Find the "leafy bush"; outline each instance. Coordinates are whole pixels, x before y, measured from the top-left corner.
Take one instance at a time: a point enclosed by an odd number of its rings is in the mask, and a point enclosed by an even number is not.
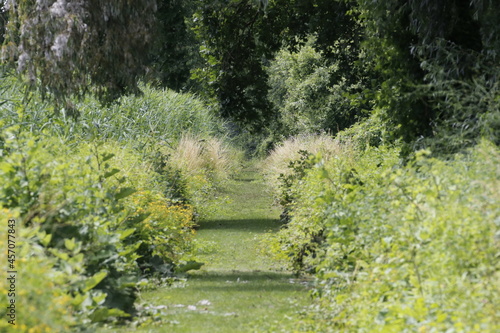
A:
[[[340,132],[336,135],[336,139],[341,143],[349,145],[358,150],[363,150],[367,148],[367,146],[377,147],[386,143],[391,142],[391,125],[383,120],[385,114],[384,110],[373,110],[371,115],[367,118]]]
[[[75,148],[60,146],[57,140],[34,136],[18,129],[3,132],[3,153],[0,159],[1,199],[0,204],[5,208],[18,209],[24,230],[35,232],[32,242],[49,262],[47,270],[53,269],[59,277],[53,282],[62,284],[54,289],[69,296],[77,324],[107,320],[114,317],[127,317],[135,313],[136,286],[140,276],[139,264],[145,270],[159,274],[170,274],[188,249],[192,233],[193,207],[171,203],[154,185],[147,193],[137,193],[138,201],[134,202],[132,185],[155,184],[157,175],[151,170],[146,170],[135,152],[108,142],[104,145],[83,143]],[[24,259],[36,270],[38,257],[28,251]],[[127,180],[115,166],[122,165],[129,162],[125,169],[125,175],[133,175],[140,179],[135,181]],[[116,152],[118,160],[113,162],[114,154],[107,153],[105,148]]]
[[[359,89],[358,85],[347,82],[340,72],[338,63],[329,63],[320,51],[314,49],[315,38],[310,36],[306,43],[299,48],[297,52],[292,52],[287,49],[281,49],[267,70],[269,77],[268,83],[270,87],[269,99],[278,112],[281,121],[288,135],[296,135],[300,133],[316,133],[323,130],[338,131],[344,129],[355,122],[359,112],[358,108],[352,104],[348,95],[353,94]]]
[[[316,153],[316,155],[310,154],[306,160],[302,159],[307,166],[301,170],[296,170],[294,174],[282,173],[279,178],[281,182],[279,196],[280,202],[292,200],[284,207],[289,223],[274,237],[273,252],[279,257],[287,257],[295,271],[299,272],[313,268],[316,264],[311,263],[310,259],[316,255],[320,245],[324,245],[324,237],[325,223],[323,213],[325,209],[324,203],[315,200],[317,194],[328,190],[329,184],[321,181],[314,181],[312,177],[316,175],[318,168],[325,163],[335,163],[335,167],[339,170],[341,179],[349,178],[352,167],[357,156],[354,150],[348,146],[343,146],[330,137],[330,142],[334,143],[335,153],[327,154]],[[289,169],[294,170],[294,165],[301,165],[300,160],[290,162]],[[287,179],[292,181],[289,183],[282,183]]]
[[[474,61],[473,74],[471,78],[460,80],[455,75],[458,70],[452,60],[458,57],[468,58],[473,56],[463,54],[458,50],[449,46],[441,46],[441,59],[430,61],[425,61],[422,66],[427,72],[427,85],[421,89],[430,96],[429,99],[436,111],[436,118],[433,123],[434,135],[418,142],[422,146],[431,149],[434,153],[449,154],[459,152],[468,147],[476,145],[483,137],[497,144],[500,144],[500,86],[499,81],[500,67],[486,57]]]
[[[132,244],[140,244],[137,250],[138,262],[143,274],[148,275],[153,274],[172,275],[176,266],[179,265],[181,259],[190,249],[190,245],[194,231],[194,212],[193,207],[183,204],[175,203],[167,199],[159,193],[148,190],[140,190],[127,198],[128,206],[134,212],[125,223],[128,227],[136,230],[125,242]]]
[[[8,220],[12,219],[16,221],[14,228],[15,232],[14,237],[16,246],[13,250],[15,254],[14,267],[17,272],[16,291],[9,291],[11,282],[4,278],[0,280],[0,301],[4,304],[9,305],[8,294],[15,293],[16,318],[14,326],[7,321],[13,319],[7,316],[8,309],[3,305],[0,314],[4,318],[0,323],[0,330],[4,332],[20,332],[67,331],[76,323],[75,300],[68,292],[67,287],[71,282],[70,275],[63,274],[58,270],[56,260],[47,256],[42,246],[32,241],[37,232],[25,229],[20,225],[19,211],[0,208],[0,218],[6,226]],[[0,228],[0,245],[3,249],[7,249],[7,228]],[[7,264],[7,250],[2,250],[0,256],[1,261]]]
[[[57,330],[77,330],[83,327],[93,327],[92,323],[128,317],[136,313],[135,302],[141,275],[170,278],[175,271],[183,271],[200,267],[189,261],[195,216],[205,208],[190,204],[203,205],[207,193],[202,188],[212,189],[218,181],[224,179],[231,168],[227,158],[230,150],[222,141],[211,137],[220,124],[202,104],[192,96],[181,95],[144,88],[145,95],[141,97],[125,97],[121,105],[129,108],[130,119],[112,111],[120,107],[102,108],[90,99],[78,106],[81,112],[79,121],[75,122],[68,114],[75,114],[76,106],[69,105],[58,117],[52,113],[52,108],[35,95],[29,100],[24,100],[18,90],[11,88],[17,83],[2,81],[2,90],[8,92],[1,106],[0,133],[0,206],[18,211],[22,227],[26,232],[25,267],[34,274],[26,281],[26,290],[35,290],[39,271],[55,277],[44,293],[34,295],[33,304],[44,303],[46,308],[55,310],[53,315],[41,320],[44,311],[37,311],[22,330],[51,327]],[[183,148],[178,144],[184,129],[193,129],[201,132],[207,143],[198,159],[204,160],[201,171],[195,174],[182,167],[183,163],[179,158],[176,167],[168,155]],[[59,303],[66,307],[66,312],[60,311]],[[147,111],[146,116],[140,114],[142,108]],[[165,93],[171,100],[164,99]]]
[[[126,218],[128,213],[121,200],[133,191],[129,188],[105,181],[116,171],[107,169],[105,162],[112,158],[112,154],[96,152],[95,156],[82,156],[67,149],[56,147],[54,141],[27,137],[25,133],[7,132],[4,145],[4,153],[1,160],[2,198],[1,205],[7,208],[19,208],[23,226],[29,228],[38,228],[49,237],[43,243],[51,257],[56,259],[56,266],[63,272],[67,271],[75,274],[67,291],[74,293],[84,289],[87,281],[95,281],[96,290],[104,292],[98,302],[97,293],[84,302],[86,296],[80,298],[80,310],[85,312],[92,320],[99,321],[110,316],[128,316],[134,311],[133,304],[136,297],[134,287],[138,277],[135,250],[138,246],[125,244],[121,241],[134,231],[120,228],[122,221]]]
[[[420,151],[405,167],[400,162],[399,149],[380,147],[352,154],[352,158],[334,158],[316,165],[296,187],[297,197],[288,228],[282,230],[275,246],[297,263],[296,269],[313,268],[317,273],[320,310],[315,311],[314,320],[304,320],[304,329],[319,331],[445,331],[449,330],[493,332],[498,330],[499,317],[495,307],[500,300],[499,290],[498,237],[500,216],[499,201],[500,150],[490,143],[485,141],[466,154],[458,155],[448,161],[428,157],[429,151]]]

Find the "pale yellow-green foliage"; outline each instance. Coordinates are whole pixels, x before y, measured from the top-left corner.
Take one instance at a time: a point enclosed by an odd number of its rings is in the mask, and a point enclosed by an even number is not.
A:
[[[170,165],[184,173],[187,177],[196,175],[203,174],[215,181],[220,181],[226,179],[237,171],[241,154],[231,147],[221,139],[216,137],[204,138],[191,134],[184,134],[179,141],[178,145],[168,153],[170,154],[169,161]]]
[[[45,255],[43,248],[30,240],[36,232],[34,229],[29,229],[23,226],[18,211],[0,207],[0,219],[4,225],[0,230],[0,245],[2,249],[0,253],[0,259],[7,269],[9,253],[12,266],[11,270],[16,271],[15,280],[7,280],[12,274],[5,273],[0,280],[0,301],[2,305],[0,312],[1,317],[0,324],[0,332],[69,332],[76,319],[73,313],[73,297],[67,293],[66,285],[69,279],[69,274],[65,275],[55,269],[55,261]],[[15,300],[15,325],[9,323],[13,318],[6,315],[11,313],[7,306],[11,304],[11,300]],[[7,228],[9,219],[16,221],[13,228]],[[16,233],[8,232],[9,229]],[[7,252],[10,247],[11,253]]]
[[[300,159],[300,151],[306,151],[311,154],[317,155],[321,155],[322,159],[326,161],[332,158],[340,156],[347,159],[350,154],[348,152],[352,149],[350,143],[341,143],[328,134],[306,134],[292,137],[286,140],[273,149],[267,158],[263,162],[261,166],[268,181],[275,191],[279,184],[278,179],[280,175],[288,175],[292,170],[288,167],[291,162]]]
[[[116,179],[124,178],[124,186],[129,186],[138,189],[147,188],[151,188],[154,175],[153,166],[150,160],[144,159],[135,151],[130,146],[111,139],[98,144],[85,142],[79,145],[77,155],[89,156],[94,167],[98,169],[97,162],[97,155],[99,158],[100,168],[103,172],[115,169],[119,170],[115,177],[108,178],[108,181],[116,182]],[[102,157],[111,153],[113,157],[103,162]]]

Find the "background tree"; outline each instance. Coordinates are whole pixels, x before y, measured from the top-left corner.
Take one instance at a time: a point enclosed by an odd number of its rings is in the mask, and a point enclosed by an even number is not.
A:
[[[454,132],[456,145],[462,145],[473,142],[486,127],[495,132],[499,125],[493,120],[481,126],[476,126],[480,122],[481,114],[496,113],[491,107],[497,93],[489,94],[478,94],[477,91],[498,91],[498,65],[500,17],[500,3],[492,1],[445,0],[439,1],[418,0],[408,1],[378,1],[358,0],[357,15],[365,30],[364,51],[371,66],[378,74],[378,78],[370,89],[376,93],[374,99],[375,107],[387,110],[386,121],[394,129],[393,138],[403,137],[408,143],[420,138],[431,138],[435,140],[441,129],[447,128],[443,137],[449,147],[450,135]],[[495,119],[499,117],[485,117]]]
[[[205,61],[204,67],[197,69],[193,75],[204,84],[204,89],[208,94],[220,107],[222,115],[247,125],[257,124],[264,119],[263,114],[269,111],[269,107],[266,97],[267,93],[266,76],[262,66],[263,59],[271,56],[270,50],[259,34],[263,23],[263,9],[252,1],[242,0],[243,1],[219,2],[206,3],[202,1],[198,1],[198,8],[194,18],[194,29],[201,44],[200,51]]]
[[[280,50],[268,68],[269,78],[269,99],[279,116],[279,120],[283,125],[282,133],[285,137],[305,133],[317,133],[323,131],[335,133],[348,127],[365,115],[361,107],[351,102],[352,95],[359,94],[362,83],[354,81],[355,75],[350,75],[343,70],[341,59],[336,60],[331,54],[329,60],[322,51],[314,49],[316,38],[310,35],[305,45],[299,46],[297,51],[291,51],[286,47]],[[328,52],[334,53],[333,47]],[[352,73],[357,71],[352,67]],[[340,49],[335,49],[340,53]]]
[[[2,61],[8,63],[22,73],[31,86],[39,88],[43,95],[49,94],[57,100],[64,100],[70,95],[80,96],[90,90],[104,100],[112,99],[123,93],[137,90],[137,79],[145,72],[144,64],[148,55],[146,51],[150,44],[153,28],[155,23],[156,1],[152,0],[130,2],[125,0],[110,1],[94,0],[68,1],[64,0],[43,0],[39,1],[17,0],[7,0],[3,5],[9,16],[4,44],[2,50]]]
[[[313,0],[271,0],[265,6],[260,2],[245,0],[227,1],[198,1],[193,27],[201,46],[201,53],[205,61],[205,65],[195,70],[195,77],[205,84],[203,89],[220,107],[222,115],[248,127],[254,132],[266,127],[265,125],[280,120],[267,98],[269,89],[268,83],[268,75],[265,68],[276,55],[278,50],[286,45],[289,50],[296,51],[308,35],[313,34],[317,36],[313,47],[324,54],[327,62],[334,62],[340,68],[333,80],[359,81],[359,71],[354,69],[354,63],[359,55],[358,48],[361,32],[355,19],[346,14],[352,4],[341,1]]]
[[[199,53],[199,41],[196,40],[194,33],[190,27],[190,23],[193,18],[193,14],[195,10],[194,1],[186,0],[158,0],[158,9],[156,15],[157,27],[153,45],[151,50],[150,67],[153,73],[147,76],[154,78],[162,85],[177,91],[189,89],[193,89],[195,82],[190,79],[192,69],[200,66],[202,59]]]

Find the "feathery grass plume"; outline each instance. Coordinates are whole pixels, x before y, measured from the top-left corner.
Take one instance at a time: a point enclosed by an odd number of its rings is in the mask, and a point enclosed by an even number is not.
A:
[[[300,151],[304,151],[315,155],[320,154],[323,160],[328,160],[341,154],[345,155],[344,152],[348,151],[350,146],[349,142],[340,143],[338,140],[327,134],[308,134],[295,136],[288,139],[276,146],[262,164],[263,169],[267,179],[272,186],[273,190],[277,190],[280,183],[278,179],[281,175],[289,175],[292,171],[289,167],[291,162],[299,160],[301,156]]]
[[[171,151],[170,162],[173,167],[183,172],[188,176],[203,174],[215,182],[227,179],[230,175],[235,173],[238,168],[239,152],[232,148],[220,138],[212,137],[205,139],[198,135],[187,133],[181,137],[176,148]]]

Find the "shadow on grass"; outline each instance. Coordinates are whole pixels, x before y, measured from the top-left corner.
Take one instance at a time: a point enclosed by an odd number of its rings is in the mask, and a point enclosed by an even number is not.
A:
[[[230,272],[207,272],[200,274],[194,274],[190,276],[190,280],[200,282],[200,284],[194,284],[189,288],[203,290],[204,292],[209,291],[223,291],[228,292],[232,291],[245,292],[284,292],[303,291],[308,283],[307,279],[298,279],[289,273],[271,272],[260,272],[256,271],[250,272],[232,271]]]
[[[199,230],[236,230],[254,232],[259,232],[263,233],[271,230],[274,231],[278,230],[282,225],[280,221],[276,219],[230,219],[226,220],[209,220],[200,222]]]

